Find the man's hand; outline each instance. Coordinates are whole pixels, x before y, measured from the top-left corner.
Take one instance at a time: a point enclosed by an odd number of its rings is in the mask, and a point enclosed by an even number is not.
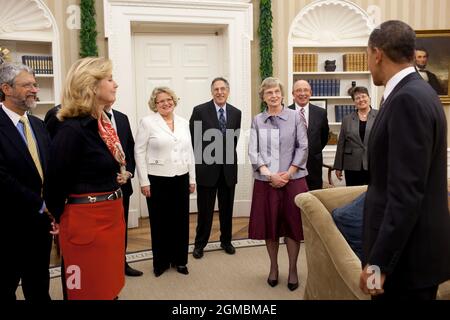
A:
[[[52,221],[51,224],[52,230],[49,232],[54,236],[59,234],[60,227],[59,229],[59,224],[54,221]]]
[[[366,265],[362,271],[360,275],[360,285],[359,283],[360,288],[365,294],[369,294],[373,296],[379,295],[384,293],[384,289],[383,288],[386,276],[383,272],[380,275],[380,284],[379,288],[376,287],[369,289],[368,284],[373,282],[371,277],[376,276],[371,272],[368,271],[369,265]]]

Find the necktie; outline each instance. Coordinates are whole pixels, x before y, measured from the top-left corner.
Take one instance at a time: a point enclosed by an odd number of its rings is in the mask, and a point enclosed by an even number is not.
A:
[[[384,97],[383,95],[380,101],[380,105],[379,108],[380,110],[383,106],[384,102]]]
[[[33,137],[30,125],[28,120],[26,116],[22,116],[19,121],[23,124],[25,133],[25,137],[27,142],[28,149],[37,169],[42,180],[43,182],[43,172],[41,164],[38,153],[37,147]]]
[[[308,127],[306,119],[304,107],[300,107],[300,114],[302,122],[305,126],[305,128],[309,128]]]
[[[226,133],[226,123],[224,115],[224,111],[223,108],[220,108],[219,111],[220,115],[219,116],[219,120],[220,130],[221,130],[223,135],[227,134]]]

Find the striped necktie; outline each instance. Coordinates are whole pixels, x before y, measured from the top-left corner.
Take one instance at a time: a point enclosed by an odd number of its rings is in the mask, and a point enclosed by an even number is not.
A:
[[[306,119],[304,107],[300,107],[300,114],[302,122],[305,126],[306,130],[308,127]]]
[[[223,135],[227,134],[226,133],[226,121],[224,116],[224,112],[223,108],[219,108],[219,113],[220,113],[219,117],[219,121],[220,129]]]
[[[43,177],[43,172],[38,152],[36,143],[33,137],[30,125],[27,117],[26,116],[22,116],[19,121],[23,124],[25,133],[25,137],[27,142],[28,149],[37,169],[42,180],[43,182],[44,175]]]

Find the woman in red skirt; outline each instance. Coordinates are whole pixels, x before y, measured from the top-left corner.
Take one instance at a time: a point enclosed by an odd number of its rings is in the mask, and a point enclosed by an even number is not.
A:
[[[125,229],[122,200],[122,192],[120,188],[132,175],[125,170],[125,157],[118,136],[103,109],[115,101],[117,85],[112,78],[112,62],[104,58],[85,58],[76,62],[68,72],[63,94],[62,107],[57,116],[61,123],[51,145],[45,199],[48,208],[60,224],[60,246],[64,263],[68,299],[115,299],[124,285],[124,247]]]
[[[270,260],[270,272],[267,281],[272,288],[278,284],[278,263],[277,259],[280,237],[285,237],[289,260],[289,267],[288,288],[292,291],[298,288],[297,262],[300,246],[300,242],[303,238],[300,210],[295,205],[294,198],[297,194],[308,191],[305,177],[307,173],[306,166],[308,150],[306,120],[301,117],[300,113],[283,106],[283,86],[278,79],[269,77],[262,82],[259,92],[261,98],[267,105],[267,109],[253,118],[249,147],[249,155],[254,171],[254,186],[249,227],[249,238],[265,240]]]

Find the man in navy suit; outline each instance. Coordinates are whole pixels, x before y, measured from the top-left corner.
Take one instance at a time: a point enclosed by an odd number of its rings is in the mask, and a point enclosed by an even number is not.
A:
[[[289,108],[300,112],[304,110],[305,117],[307,125],[308,147],[308,153],[307,168],[308,174],[306,178],[309,190],[321,189],[323,187],[322,174],[323,157],[322,152],[328,141],[329,128],[326,110],[310,103],[310,98],[312,94],[312,90],[310,84],[304,80],[298,80],[294,83],[292,92],[294,100],[294,102]]]
[[[385,88],[379,113],[373,125],[368,144],[369,182],[364,209],[363,230],[363,270],[360,277],[360,286],[363,291],[370,294],[377,299],[398,299],[428,300],[435,299],[438,285],[450,278],[450,217],[448,208],[447,181],[447,124],[443,108],[435,91],[419,76],[414,67],[415,32],[410,26],[400,21],[391,20],[383,23],[372,31],[368,44],[368,63],[374,84]],[[379,271],[372,275],[370,270]]]
[[[211,86],[211,92],[213,99],[194,108],[190,121],[190,128],[196,163],[197,197],[198,214],[195,243],[193,257],[199,260],[203,255],[203,250],[208,242],[212,225],[216,194],[218,199],[220,226],[220,236],[221,246],[227,254],[235,254],[235,247],[231,244],[232,232],[232,221],[235,187],[237,180],[237,155],[236,150],[241,124],[241,111],[227,102],[230,89],[228,81],[221,77],[213,79]],[[218,146],[218,141],[222,148],[212,148],[213,145]],[[210,141],[209,134],[216,137]]]
[[[123,113],[111,108],[105,109],[105,110],[113,125],[116,130],[126,157],[126,170],[133,176],[135,169],[134,146],[134,141],[128,117]],[[125,237],[125,251],[127,246],[127,230],[130,198],[133,192],[131,181],[131,179],[128,179],[127,183],[121,186],[123,194],[123,200],[125,223],[126,228]],[[125,258],[125,275],[134,277],[143,275],[143,272],[133,268],[127,263]]]
[[[24,295],[26,300],[50,300],[49,291],[49,264],[50,258],[52,221],[47,212],[42,195],[48,155],[49,141],[48,135],[41,120],[26,113],[36,107],[36,98],[39,90],[32,69],[24,65],[18,65],[10,63],[0,64],[0,189],[2,220],[3,227],[0,236],[3,257],[8,260],[0,264],[1,283],[0,288],[0,299],[12,300],[16,299],[15,293],[20,280]]]

